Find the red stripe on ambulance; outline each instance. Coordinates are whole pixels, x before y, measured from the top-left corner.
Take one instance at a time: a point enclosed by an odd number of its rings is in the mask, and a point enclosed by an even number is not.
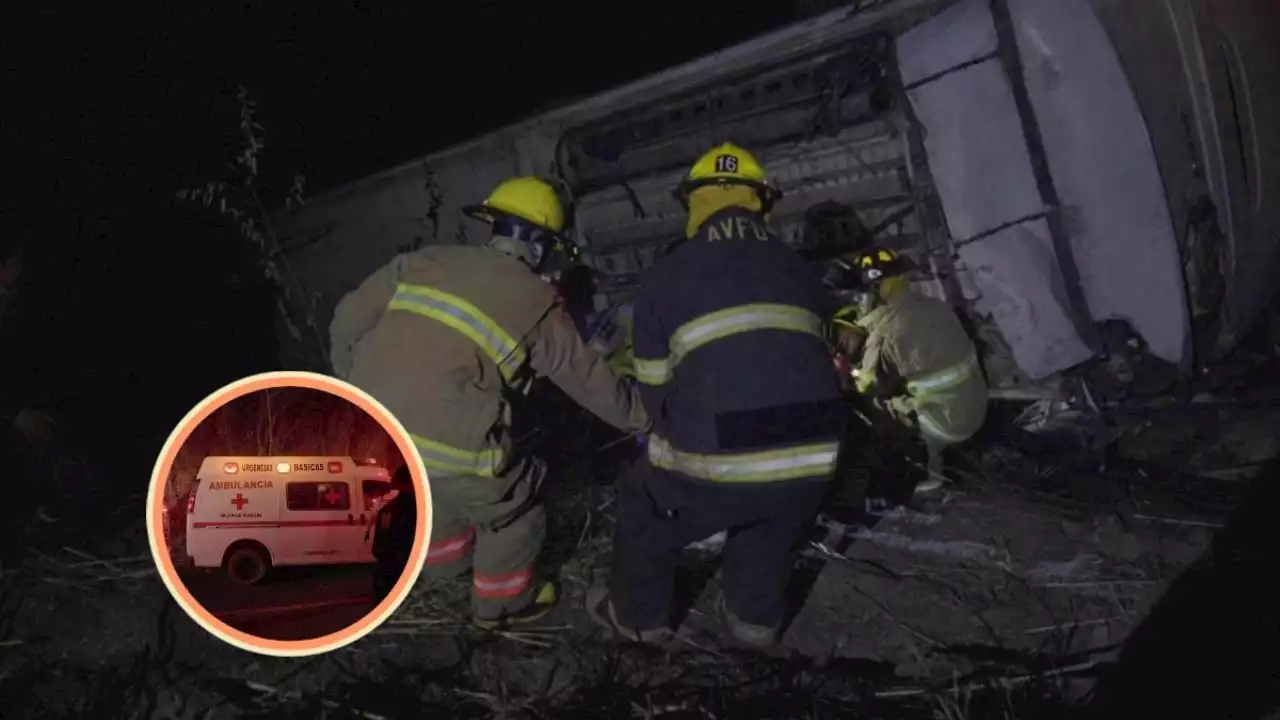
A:
[[[200,522],[193,523],[193,528],[271,528],[348,526],[354,524],[347,520],[318,520],[314,521],[273,521],[269,522],[253,521],[234,521]]]

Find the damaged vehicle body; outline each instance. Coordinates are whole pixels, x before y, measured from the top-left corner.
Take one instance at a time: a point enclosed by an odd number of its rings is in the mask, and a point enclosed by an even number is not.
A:
[[[573,237],[599,278],[596,311],[628,301],[642,272],[683,232],[684,212],[671,193],[691,161],[713,144],[729,139],[756,152],[784,194],[769,218],[785,241],[817,263],[874,243],[893,247],[916,261],[916,291],[947,299],[962,313],[976,339],[994,398],[1102,408],[1154,373],[1133,371],[1136,362],[1173,381],[1228,353],[1269,303],[1280,244],[1280,201],[1271,178],[1280,167],[1280,109],[1262,88],[1274,85],[1280,54],[1261,34],[1280,14],[1262,0],[1244,3],[1186,0],[1133,4],[1109,0],[901,0],[855,3],[309,199],[275,219],[292,272],[310,296],[282,304],[284,365],[327,370],[327,361],[299,342],[298,319],[307,312],[322,329],[340,298],[395,253],[432,243],[478,242],[481,229],[460,212],[512,174],[538,174],[558,184],[572,211]]]

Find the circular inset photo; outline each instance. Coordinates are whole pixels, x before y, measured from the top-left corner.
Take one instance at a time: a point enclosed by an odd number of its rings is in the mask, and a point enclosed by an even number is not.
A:
[[[155,466],[148,501],[148,534],[158,569],[173,596],[189,615],[215,636],[243,649],[271,655],[300,656],[335,650],[370,632],[393,612],[411,589],[424,563],[431,525],[431,506],[426,474],[408,433],[381,404],[354,386],[322,375],[294,372],[254,376],[220,389],[191,411],[172,433]]]

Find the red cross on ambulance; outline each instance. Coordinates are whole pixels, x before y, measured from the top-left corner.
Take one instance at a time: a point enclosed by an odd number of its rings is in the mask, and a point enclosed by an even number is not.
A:
[[[332,507],[339,505],[343,497],[343,495],[336,485],[331,485],[324,494],[325,503]]]
[[[237,511],[242,511],[245,504],[246,504],[250,501],[248,499],[243,497],[242,493],[238,493],[235,497],[230,500],[231,503],[236,506]]]

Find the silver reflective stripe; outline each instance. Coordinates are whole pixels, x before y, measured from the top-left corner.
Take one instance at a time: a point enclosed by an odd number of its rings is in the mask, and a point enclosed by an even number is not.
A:
[[[484,477],[494,477],[502,467],[504,455],[500,449],[489,449],[476,452],[463,450],[414,434],[410,434],[425,466],[429,470],[435,470],[447,473],[462,475],[474,475]]]
[[[440,322],[461,333],[478,345],[487,357],[495,363],[506,378],[510,379],[525,361],[525,352],[518,342],[473,304],[457,296],[430,287],[400,283],[387,309],[411,312]]]
[[[731,335],[760,330],[779,330],[806,333],[821,339],[825,338],[823,321],[818,315],[800,307],[778,304],[749,304],[725,309],[699,317],[680,326],[673,332],[669,342],[669,356],[662,358],[635,358],[636,378],[647,385],[660,385],[670,381],[679,362],[694,350]]]
[[[971,377],[978,370],[977,357],[972,355],[964,361],[940,371],[911,380],[907,384],[908,391],[914,395],[927,394],[931,392],[936,392],[954,387]]]
[[[827,475],[834,472],[840,444],[835,441],[814,444],[774,451],[738,454],[700,454],[686,453],[675,449],[665,439],[653,434],[648,442],[648,457],[655,467],[671,470],[692,477],[709,481],[738,483],[767,482]]]
[[[968,439],[969,435],[959,435],[949,432],[942,423],[938,422],[928,411],[916,408],[916,416],[921,432],[947,444],[954,444],[962,442]]]

